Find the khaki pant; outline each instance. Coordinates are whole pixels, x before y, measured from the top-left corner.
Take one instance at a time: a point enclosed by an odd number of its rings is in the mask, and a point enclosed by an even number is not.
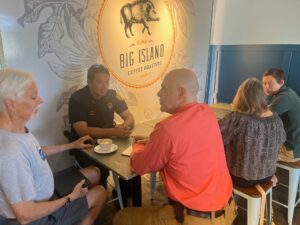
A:
[[[114,218],[113,225],[181,225],[175,219],[172,205],[165,205],[167,206],[155,207],[126,208],[118,212]],[[224,208],[226,214],[214,219],[206,219],[193,216],[185,214],[184,221],[182,225],[231,225],[237,214],[236,211],[235,203],[233,200],[229,206],[229,204]]]

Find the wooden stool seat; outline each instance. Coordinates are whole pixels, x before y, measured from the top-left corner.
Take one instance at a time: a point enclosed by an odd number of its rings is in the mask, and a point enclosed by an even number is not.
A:
[[[277,164],[285,165],[286,166],[296,169],[300,169],[300,160],[298,161],[292,162],[278,161]]]
[[[261,198],[261,194],[259,192],[254,185],[254,187],[244,187],[234,186],[234,190],[235,189],[248,195],[254,198]],[[264,191],[267,192],[271,187],[272,189],[273,184],[270,180],[269,182],[262,184],[260,184]]]
[[[258,225],[259,223],[260,215],[260,211],[261,207],[262,197],[260,193],[255,186],[253,187],[244,187],[234,186],[233,191],[235,196],[236,195],[246,199],[247,201],[247,225]],[[268,182],[260,185],[265,192],[266,194],[266,215],[267,225],[271,225],[272,220],[271,213],[272,209],[271,205],[272,201],[272,182],[270,181]],[[242,210],[243,208],[239,206]]]

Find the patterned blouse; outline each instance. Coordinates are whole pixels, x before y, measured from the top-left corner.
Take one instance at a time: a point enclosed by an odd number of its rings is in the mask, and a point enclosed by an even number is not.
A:
[[[232,175],[248,180],[259,180],[271,176],[275,173],[277,157],[280,145],[284,143],[286,139],[286,134],[280,117],[275,113],[269,117],[261,117],[254,115],[249,115],[236,112],[232,112],[220,121],[219,122],[225,148],[226,159],[229,170]]]

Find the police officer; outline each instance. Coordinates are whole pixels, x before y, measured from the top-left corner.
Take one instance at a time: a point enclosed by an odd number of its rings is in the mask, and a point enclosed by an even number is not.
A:
[[[128,109],[127,105],[123,98],[114,90],[108,89],[110,76],[108,69],[100,64],[94,64],[88,69],[87,78],[87,86],[86,86],[72,94],[69,103],[69,121],[71,125],[71,139],[77,139],[77,138],[85,135],[89,135],[94,138],[99,138],[115,136],[116,137],[128,137],[132,128],[134,127],[134,119],[132,114]],[[93,165],[99,167],[101,171],[101,184],[105,186],[108,175],[108,170],[103,167],[80,151],[75,151],[74,154],[77,161],[82,167]],[[116,125],[114,121],[114,115],[115,111],[124,120],[123,124]]]
[[[103,65],[95,64],[89,68],[87,75],[87,86],[73,93],[70,99],[69,106],[69,121],[71,124],[71,131],[74,136],[90,135],[94,138],[99,138],[112,136],[121,137],[128,137],[130,133],[130,129],[134,127],[134,119],[130,111],[129,111],[126,103],[115,90],[108,89],[110,76],[109,72]],[[124,121],[124,123],[116,126],[114,122],[114,114],[116,111]]]

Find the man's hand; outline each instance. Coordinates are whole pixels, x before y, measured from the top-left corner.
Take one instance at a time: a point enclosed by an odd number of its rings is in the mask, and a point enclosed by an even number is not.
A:
[[[81,149],[88,148],[92,147],[92,145],[85,142],[85,141],[89,140],[93,140],[92,139],[89,135],[86,135],[82,137],[71,143],[70,143],[73,147],[73,148],[77,149]]]
[[[146,144],[148,141],[149,139],[150,138],[145,136],[139,135],[135,136],[133,136],[134,141],[132,142],[135,143],[142,144]]]
[[[130,131],[134,128],[132,127],[128,124],[124,122],[123,124],[117,124],[116,127],[121,127],[126,130]]]
[[[74,188],[72,192],[72,193],[69,194],[69,197],[71,198],[71,202],[72,201],[85,196],[87,194],[88,190],[88,188],[83,188],[83,186],[85,182],[84,178],[83,180],[80,181]]]
[[[125,122],[122,124],[120,125],[122,126],[130,131],[133,129],[133,128],[134,127],[129,124]]]
[[[119,137],[129,137],[129,136],[131,132],[131,131],[128,127],[123,124],[119,125],[117,125],[114,129],[114,136]]]

